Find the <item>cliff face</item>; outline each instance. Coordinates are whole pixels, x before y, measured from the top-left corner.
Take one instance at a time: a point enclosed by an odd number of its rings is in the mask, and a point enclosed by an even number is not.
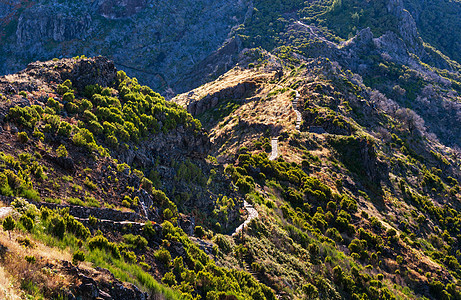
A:
[[[46,7],[39,7],[33,10],[28,10],[19,17],[16,33],[16,39],[19,47],[36,46],[44,47],[49,41],[60,42],[69,41],[75,39],[84,39],[90,31],[91,18],[89,15],[75,16],[68,14],[56,14],[50,9]]]

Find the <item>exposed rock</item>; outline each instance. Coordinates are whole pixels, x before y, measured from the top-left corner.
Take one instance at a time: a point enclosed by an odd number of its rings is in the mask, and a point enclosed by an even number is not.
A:
[[[104,17],[109,19],[113,19],[126,18],[131,16],[141,11],[146,6],[147,0],[103,0],[99,1],[98,12]]]
[[[70,172],[74,172],[75,170],[74,162],[72,158],[68,157],[54,157],[55,162],[64,169]]]
[[[103,57],[96,57],[92,59],[87,59],[79,60],[74,66],[69,75],[63,74],[63,80],[69,79],[75,84],[72,86],[82,91],[88,85],[98,84],[101,86],[110,86],[115,79],[117,74],[117,70],[114,65],[113,61]]]
[[[5,88],[4,86],[4,93],[9,94],[16,94],[17,92],[15,88],[10,84],[8,84],[8,86],[7,84]]]
[[[179,218],[180,227],[182,228],[185,233],[191,236],[194,234],[195,223],[194,216],[188,217],[184,215],[181,215],[181,218]]]
[[[62,271],[74,277],[76,280],[82,282],[78,285],[71,287],[71,291],[67,295],[67,299],[73,299],[92,300],[96,299],[115,300],[147,300],[148,295],[139,290],[138,286],[128,283],[123,283],[116,279],[112,273],[106,269],[100,268],[90,269],[77,267],[66,261],[62,261]]]
[[[0,258],[2,258],[8,250],[9,249],[5,246],[1,244],[0,245]]]
[[[217,92],[213,94],[208,95],[203,98],[199,100],[190,102],[187,107],[188,112],[195,116],[200,114],[209,109],[213,108],[218,104],[220,100],[227,100],[234,99],[241,100],[250,94],[258,88],[258,83],[254,81],[246,81],[238,83],[234,86],[228,87]]]
[[[65,11],[57,14],[52,8],[44,6],[37,6],[35,7],[24,11],[19,18],[16,33],[16,39],[19,47],[24,47],[32,45],[37,42],[45,46],[43,43],[51,40],[55,42],[60,42],[69,41],[75,39],[84,39],[90,30],[91,18],[89,15],[74,15],[72,11]]]
[[[131,76],[139,78],[140,82],[162,92],[184,92],[218,76],[232,67],[241,48],[239,40],[227,42],[233,29],[242,23],[246,16],[250,16],[253,9],[250,0],[231,1],[227,0],[188,0],[180,2],[145,0],[104,0],[92,1],[88,0],[68,1],[51,0],[47,1],[0,1],[0,29],[2,33],[0,51],[0,74],[16,73],[31,61],[84,55],[89,56],[106,55],[110,57]]]

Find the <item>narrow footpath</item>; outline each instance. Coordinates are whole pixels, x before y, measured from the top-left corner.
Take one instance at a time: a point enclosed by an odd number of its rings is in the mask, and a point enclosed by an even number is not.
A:
[[[271,143],[272,150],[271,154],[269,158],[270,161],[275,160],[278,156],[278,137],[274,138],[272,138]]]
[[[235,230],[232,234],[232,236],[238,235],[243,228],[248,225],[250,221],[258,217],[259,215],[259,214],[255,208],[250,204],[246,201],[244,199],[244,207],[248,212],[248,216],[244,223],[243,223],[238,227]]]

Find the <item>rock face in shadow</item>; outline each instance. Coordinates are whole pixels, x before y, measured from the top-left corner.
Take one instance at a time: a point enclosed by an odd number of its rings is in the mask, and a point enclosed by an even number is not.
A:
[[[37,41],[41,41],[42,45],[47,41],[61,42],[68,41],[75,39],[84,39],[87,35],[90,29],[90,25],[92,20],[88,14],[77,16],[69,14],[55,14],[52,10],[45,7],[40,7],[35,10],[26,10],[19,18],[16,33],[16,39],[19,46],[24,47],[29,46]]]

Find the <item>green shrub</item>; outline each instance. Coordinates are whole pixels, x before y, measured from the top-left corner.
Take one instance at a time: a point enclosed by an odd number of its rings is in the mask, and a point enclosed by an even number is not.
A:
[[[58,215],[53,215],[49,220],[49,225],[48,230],[49,228],[50,233],[59,238],[62,239],[66,230],[66,223],[63,217],[62,217]]]
[[[110,252],[114,258],[119,259],[121,258],[121,256],[119,248],[115,243],[111,242],[108,241],[105,237],[101,235],[97,235],[89,240],[88,243],[88,247],[92,250],[97,248],[102,249],[103,249]]]
[[[66,157],[68,156],[68,152],[65,146],[66,145],[61,144],[57,149],[56,151],[57,157]]]
[[[43,110],[38,106],[34,106],[24,107],[15,106],[10,108],[7,117],[7,119],[15,123],[32,129],[36,126],[37,122],[41,119],[41,115],[43,114]]]
[[[162,263],[167,266],[169,266],[171,262],[171,255],[169,251],[166,249],[162,248],[154,252],[154,256],[156,260]]]
[[[81,206],[85,206],[85,204],[81,199],[73,197],[70,197],[65,200],[69,203],[69,204]]]
[[[162,279],[162,283],[163,283],[168,286],[173,286],[177,284],[177,282],[175,276],[172,272],[167,272]]]
[[[310,299],[316,299],[318,296],[318,290],[313,284],[309,283],[308,283],[302,286],[302,288],[303,292],[309,300]]]
[[[140,249],[140,250],[145,249],[148,244],[148,241],[143,237],[139,235],[128,234],[123,236],[125,243],[126,243],[131,247],[135,248]]]
[[[77,251],[73,253],[72,259],[72,263],[75,265],[76,265],[80,262],[86,261],[85,260],[85,255],[82,251],[78,250]]]
[[[95,217],[91,215],[89,217],[89,223],[92,227],[93,226],[97,225],[98,221],[99,220]]]
[[[22,143],[24,143],[28,142],[29,138],[26,132],[19,132],[17,135],[18,141]]]
[[[173,215],[172,211],[168,208],[166,208],[163,212],[164,219],[169,220],[173,217]]]
[[[136,254],[132,251],[122,251],[122,254],[126,262],[133,263],[137,263],[137,259]]]
[[[73,92],[67,92],[63,94],[62,99],[63,102],[73,102],[75,100],[75,96]]]
[[[67,122],[63,121],[61,122],[60,123],[57,132],[58,135],[65,137],[69,137],[72,131],[72,125]]]
[[[28,256],[30,255],[26,255],[25,258],[26,261],[31,264],[35,264],[36,262],[36,257],[32,255]]]
[[[88,228],[84,226],[81,222],[77,221],[73,216],[66,214],[64,218],[65,220],[66,227],[66,231],[72,233],[76,236],[81,238],[85,241],[90,235],[91,234]]]
[[[222,252],[227,254],[228,253],[232,250],[232,247],[230,242],[225,236],[221,234],[217,234],[215,238],[215,242],[219,247],[219,248]]]
[[[35,246],[35,244],[27,237],[17,237],[16,240],[20,245],[26,248],[34,248]]]
[[[84,185],[88,187],[88,188],[92,190],[96,190],[97,189],[97,185],[93,182],[87,177],[86,176],[84,183]]]
[[[155,238],[157,235],[157,233],[154,228],[151,222],[147,222],[143,228],[143,232],[142,230],[144,236],[150,239]]]
[[[93,207],[100,207],[101,205],[99,201],[93,197],[89,196],[86,196],[85,198],[85,202],[86,206]]]
[[[12,217],[10,216],[8,216],[3,220],[2,225],[4,230],[8,232],[10,236],[10,232],[16,227],[16,223]]]
[[[202,226],[196,226],[194,229],[194,233],[197,237],[202,238],[206,235],[206,233]]]
[[[19,220],[22,225],[23,225],[26,230],[30,232],[33,228],[34,226],[34,222],[30,217],[26,215],[22,215]]]

